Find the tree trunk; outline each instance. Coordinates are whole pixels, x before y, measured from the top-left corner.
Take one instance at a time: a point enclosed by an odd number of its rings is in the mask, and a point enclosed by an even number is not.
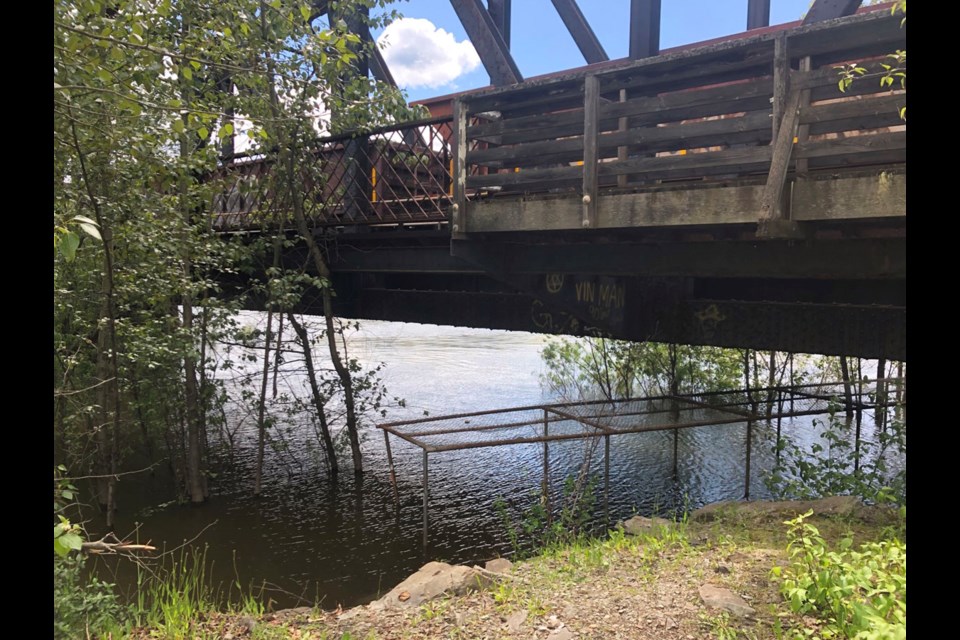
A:
[[[876,400],[877,409],[875,411],[875,424],[882,429],[885,429],[886,419],[886,415],[887,385],[885,380],[886,376],[886,358],[880,358],[877,365]]]
[[[853,413],[852,392],[850,374],[847,358],[844,354],[839,357],[840,361],[841,373],[844,386],[845,402],[845,409],[847,417],[851,417]]]
[[[339,471],[338,463],[325,412],[325,402],[319,388],[312,353],[309,337],[306,327],[297,320],[291,312],[287,314],[290,325],[294,330],[303,348],[305,363],[313,400],[320,426],[322,442],[329,462],[331,475],[336,476]]]
[[[97,440],[99,465],[98,496],[100,504],[106,513],[106,528],[112,531],[114,524],[119,422],[120,418],[119,375],[117,356],[113,244],[112,227],[103,212],[86,163],[86,157],[80,144],[75,123],[70,113],[72,139],[80,167],[82,180],[100,231],[103,250],[103,270],[101,278],[101,292],[100,325],[98,331],[96,374],[99,383],[95,395],[100,417],[100,424],[97,428]]]
[[[766,414],[769,418],[772,414],[775,392],[773,388],[776,384],[776,351],[770,351],[769,362],[767,403]]]
[[[278,374],[281,357],[284,325],[283,327],[284,313],[279,314],[276,344],[276,348],[274,351],[274,359],[272,377],[272,398],[276,400],[278,393]]]
[[[255,475],[254,496],[259,496],[261,492],[263,464],[264,460],[266,427],[265,422],[265,405],[269,378],[270,362],[269,356],[273,317],[273,310],[268,311],[266,334],[264,338],[263,367],[258,412],[258,449]]]

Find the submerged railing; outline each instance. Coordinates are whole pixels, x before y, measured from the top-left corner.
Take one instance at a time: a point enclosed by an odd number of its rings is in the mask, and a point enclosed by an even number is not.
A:
[[[383,433],[394,497],[398,505],[400,501],[390,435],[422,450],[422,545],[427,546],[429,531],[429,455],[480,448],[537,444],[543,447],[542,503],[550,513],[549,443],[603,439],[603,459],[604,469],[603,498],[604,510],[609,514],[611,436],[673,431],[673,466],[675,475],[678,468],[678,435],[680,430],[741,423],[746,425],[744,448],[744,499],[750,499],[753,428],[759,422],[776,423],[779,442],[781,421],[786,418],[832,414],[840,410],[886,412],[889,407],[906,407],[906,401],[890,402],[891,389],[904,389],[905,378],[887,378],[853,384],[840,381],[672,395],[543,404],[429,417],[378,424]]]

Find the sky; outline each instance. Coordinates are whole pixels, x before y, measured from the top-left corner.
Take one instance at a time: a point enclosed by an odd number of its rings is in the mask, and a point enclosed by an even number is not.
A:
[[[374,30],[373,37],[386,45],[382,51],[392,73],[411,101],[487,86],[489,78],[448,0],[400,0],[390,6],[405,17],[384,30]],[[512,0],[511,53],[524,78],[581,66],[586,63],[559,17],[550,0]],[[747,0],[662,0],[660,45],[662,49],[745,31]],[[630,0],[578,0],[579,6],[611,59],[626,57],[628,52]],[[810,0],[771,0],[771,25],[800,19],[810,5]]]

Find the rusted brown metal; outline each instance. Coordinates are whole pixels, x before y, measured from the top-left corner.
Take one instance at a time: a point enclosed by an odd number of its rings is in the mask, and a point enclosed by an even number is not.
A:
[[[423,545],[428,542],[429,453],[521,444],[543,444],[543,457],[542,499],[549,514],[549,442],[604,438],[604,508],[609,517],[611,436],[671,430],[676,434],[682,429],[742,423],[746,425],[744,495],[748,499],[750,494],[753,426],[759,416],[757,412],[737,409],[750,401],[742,398],[746,390],[737,390],[654,396],[616,400],[603,400],[546,404],[446,415],[380,424],[386,439],[390,433],[420,448],[423,455]],[[784,418],[826,414],[831,411],[830,403],[837,397],[823,393],[823,389],[840,388],[843,382],[826,382],[789,386],[778,386],[750,390],[760,395],[775,398],[769,404],[777,409],[764,419],[780,421]],[[424,437],[470,433],[484,433],[516,429],[523,426],[542,427],[541,435],[499,438],[446,444],[428,445],[414,436]],[[620,427],[602,423],[602,419],[669,414],[679,417],[680,411],[708,408],[728,417],[681,421],[666,419],[651,424]],[[483,417],[489,419],[505,415],[533,411],[541,412],[539,418],[405,433],[403,427]],[[640,410],[627,408],[619,413],[615,408],[666,400],[687,404],[689,407],[655,408]],[[549,433],[550,422],[574,422],[585,428],[581,433]],[[876,408],[877,403],[869,401],[870,388],[858,390],[857,410]],[[396,486],[393,474],[392,452],[387,438],[388,461],[391,471],[391,482]],[[903,381],[898,378],[884,378],[881,382],[898,384]],[[815,401],[812,406],[805,408],[803,403],[797,404],[801,399]],[[788,394],[792,403],[786,405],[779,400]],[[674,439],[674,455],[676,459],[678,444]]]

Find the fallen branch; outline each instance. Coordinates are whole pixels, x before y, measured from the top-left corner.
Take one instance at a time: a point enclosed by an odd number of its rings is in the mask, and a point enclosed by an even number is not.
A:
[[[148,544],[137,544],[119,540],[115,535],[111,533],[96,541],[83,542],[81,548],[82,551],[89,554],[114,554],[124,552],[130,553],[143,552],[151,552],[156,551],[156,547]]]

